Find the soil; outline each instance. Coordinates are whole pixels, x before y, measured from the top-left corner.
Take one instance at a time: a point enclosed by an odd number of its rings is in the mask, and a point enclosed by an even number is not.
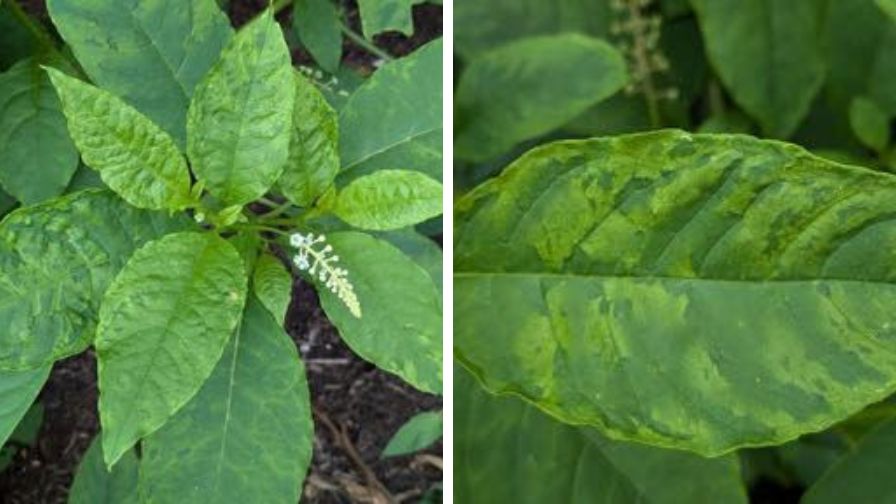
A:
[[[295,342],[305,362],[315,416],[316,433],[312,465],[306,480],[302,501],[315,504],[413,502],[426,498],[439,503],[442,477],[441,443],[415,455],[381,459],[380,453],[396,430],[417,412],[441,409],[441,398],[419,392],[357,356],[343,342],[323,313],[314,289],[297,280],[285,327]],[[57,362],[39,397],[45,408],[44,421],[34,446],[20,448],[10,466],[0,474],[0,504],[50,504],[65,503],[77,465],[98,430],[96,372],[96,361],[92,351]],[[442,6],[425,4],[414,7],[415,35],[385,34],[374,39],[377,45],[396,56],[402,56],[442,34]],[[267,5],[267,0],[232,0],[227,10],[235,26],[239,26]],[[344,53],[344,62],[361,71],[371,71],[376,60],[367,53],[347,42]],[[21,1],[35,17],[46,21],[47,16],[42,0]],[[357,8],[352,0],[342,3],[353,28],[359,31]],[[308,63],[311,59],[298,47],[293,53],[295,63]],[[277,15],[282,22],[288,22],[290,8]]]

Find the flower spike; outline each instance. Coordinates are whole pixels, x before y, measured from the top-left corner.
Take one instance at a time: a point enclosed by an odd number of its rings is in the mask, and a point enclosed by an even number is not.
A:
[[[290,237],[290,245],[297,250],[297,254],[293,257],[294,264],[302,271],[307,271],[312,278],[316,277],[324,286],[338,297],[355,317],[361,318],[362,313],[359,301],[352,285],[348,278],[348,271],[336,265],[339,261],[339,256],[334,254],[333,246],[326,244],[326,238],[322,233],[321,235],[294,233]]]

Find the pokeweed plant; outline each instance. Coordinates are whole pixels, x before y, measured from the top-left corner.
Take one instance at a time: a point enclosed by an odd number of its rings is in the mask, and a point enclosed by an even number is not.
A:
[[[893,90],[896,23],[885,15],[886,2],[844,1],[751,2],[618,0],[590,2],[528,0],[483,2],[457,1],[456,178],[463,195],[455,201],[455,471],[458,500],[468,502],[566,502],[743,503],[759,488],[769,501],[793,501],[774,490],[799,488],[804,503],[889,502],[894,484],[878,472],[894,454],[896,371],[894,260],[896,177],[892,174]],[[843,29],[865,35],[846,41]]]
[[[350,347],[363,357],[427,393],[441,392],[441,300],[432,257],[435,244],[410,229],[441,214],[441,184],[421,171],[433,170],[413,155],[415,132],[428,117],[402,129],[399,109],[414,102],[390,103],[384,93],[421,84],[414,74],[440,68],[441,44],[437,41],[377,71],[336,113],[312,81],[293,69],[281,30],[269,9],[235,33],[212,0],[131,2],[50,0],[49,14],[93,84],[51,66],[43,67],[59,101],[68,134],[86,166],[98,173],[105,187],[87,189],[15,210],[0,223],[0,314],[6,328],[0,335],[0,426],[4,440],[34,400],[55,361],[94,347],[97,355],[101,433],[88,452],[71,493],[71,502],[95,502],[100,489],[113,489],[114,502],[256,501],[297,502],[311,454],[314,433],[304,367],[283,325],[296,274],[317,288],[324,309]],[[367,136],[356,125],[379,114],[381,129]],[[421,116],[438,112],[439,103],[420,106]],[[417,92],[417,100],[439,93],[438,87]]]

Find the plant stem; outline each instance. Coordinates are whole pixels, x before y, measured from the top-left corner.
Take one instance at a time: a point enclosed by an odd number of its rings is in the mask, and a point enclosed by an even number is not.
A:
[[[386,61],[390,61],[394,58],[386,52],[375,45],[359,34],[354,31],[343,22],[339,24],[344,35],[357,45],[370,53]]]
[[[278,13],[287,7],[292,3],[292,0],[275,0],[270,4],[270,8],[271,8],[275,14]]]
[[[239,229],[253,231],[269,232],[274,233],[280,235],[287,236],[290,234],[274,227],[258,225],[250,224],[238,224],[231,227],[234,229]]]
[[[259,220],[266,221],[271,218],[276,217],[282,214],[288,210],[292,206],[291,202],[288,201],[275,207],[270,211],[259,216]]]

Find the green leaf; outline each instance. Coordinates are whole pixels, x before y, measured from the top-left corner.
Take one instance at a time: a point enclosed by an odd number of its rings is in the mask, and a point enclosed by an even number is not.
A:
[[[33,60],[24,60],[0,76],[0,183],[7,191],[25,204],[37,203],[63,193],[78,165],[78,153],[69,136],[60,103],[46,75]]]
[[[93,339],[100,301],[109,284],[136,248],[149,241],[173,231],[187,228],[191,225],[186,218],[172,218],[160,213],[135,209],[109,192],[102,190],[88,190],[34,206],[21,208],[8,215],[0,225],[0,316],[4,329],[0,334],[0,369],[24,370],[47,365],[58,359],[81,352]]]
[[[241,326],[209,379],[193,400],[161,429],[144,442],[141,482],[143,494],[150,503],[206,502],[254,502],[287,503],[298,502],[303,478],[310,463],[314,434],[308,388],[303,367],[293,342],[257,299],[250,296]]]
[[[41,402],[34,402],[27,410],[17,424],[12,432],[9,436],[6,444],[0,443],[0,472],[4,471],[12,462],[22,446],[32,446],[36,440],[43,422],[44,408]],[[0,371],[0,380],[3,380],[2,375]]]
[[[277,184],[285,197],[295,204],[301,206],[308,206],[331,185],[339,169],[338,136],[338,116],[326,101],[315,85],[299,73],[294,72],[296,94],[289,148],[289,155],[283,172]]]
[[[403,425],[391,439],[382,453],[382,457],[388,457],[409,454],[422,450],[434,443],[442,436],[443,423],[442,418],[442,412],[424,412],[416,415]]]
[[[287,160],[292,124],[295,87],[289,52],[279,27],[269,10],[239,31],[222,52],[221,57],[197,87],[189,109],[187,123],[187,151],[196,175],[210,193],[229,205],[247,203],[263,195],[279,177]]]
[[[36,369],[21,371],[0,371],[0,447],[4,444],[14,431],[29,409],[43,386],[50,372],[52,366],[47,366]]]
[[[102,436],[98,435],[94,439],[80,463],[71,488],[68,504],[138,504],[138,484],[139,462],[133,450],[128,450],[121,459],[112,469],[108,470],[103,460]]]
[[[610,437],[715,455],[745,446],[777,444],[826,427],[896,390],[896,349],[891,304],[896,301],[896,270],[891,269],[896,251],[896,176],[818,159],[796,146],[735,135],[694,135],[668,130],[606,139],[556,143],[529,152],[498,177],[478,188],[456,204],[455,281],[455,354],[494,391],[513,391],[566,423],[597,426]]]
[[[357,228],[376,230],[385,230],[396,229],[412,225],[440,215],[442,211],[442,187],[440,183],[419,172],[400,170],[382,170],[356,179],[338,193],[333,211],[340,219]]]
[[[214,368],[240,319],[246,296],[246,275],[241,257],[230,243],[211,233],[175,233],[149,243],[134,254],[109,287],[103,300],[95,345],[98,359],[99,409],[103,431],[104,459],[110,466],[138,440],[154,432],[195,395]]]
[[[0,45],[3,49],[0,53],[0,71],[4,71],[10,67],[15,63],[32,55],[38,44],[32,33],[19,23],[7,5],[0,5]]]
[[[302,43],[320,67],[331,73],[336,72],[340,64],[342,53],[342,34],[339,13],[335,5],[329,0],[295,0],[293,14],[293,28]]]
[[[426,142],[430,135],[441,135],[442,121],[442,40],[438,39],[427,44],[408,56],[385,64],[353,94],[340,112],[340,154],[343,171],[352,170],[367,162],[373,162],[377,157],[386,156],[400,149],[405,152],[406,164],[391,167],[411,170],[441,173],[441,154],[435,166],[429,167],[434,161],[431,155],[407,157],[411,144]]]
[[[190,173],[185,161],[171,137],[145,116],[110,93],[48,67],[47,72],[61,100],[70,133],[85,163],[99,173],[105,183],[127,201],[138,208],[180,210],[191,204],[190,187]]]
[[[478,0],[455,0],[454,6],[455,48],[467,60],[506,43],[533,36],[554,35],[563,33],[576,32],[598,37],[606,37],[609,33],[609,28],[615,16],[609,0],[492,0],[485,2]]]
[[[441,394],[442,329],[440,296],[427,272],[391,245],[361,232],[338,232],[328,235],[328,239],[353,285],[363,311],[363,318],[356,318],[337,296],[323,286],[318,287],[321,303],[329,319],[335,324],[346,343],[359,355],[384,370],[397,375],[420,390],[436,394]]]
[[[380,33],[388,31],[396,31],[408,36],[413,34],[413,22],[411,9],[414,5],[422,3],[427,0],[359,0],[358,5],[361,19],[362,31],[365,37],[370,38]]]
[[[874,101],[890,116],[896,115],[896,50],[896,23],[881,12],[874,2],[866,0],[839,0],[828,3],[824,45],[826,49],[827,70],[826,95],[835,108],[845,115],[853,97],[864,96]]]
[[[279,259],[267,253],[261,254],[255,264],[252,284],[254,292],[262,304],[274,317],[282,327],[285,322],[285,318],[292,296],[293,277]]]
[[[818,41],[821,30],[821,3],[815,0],[795,0],[784,2],[769,0],[758,0],[746,3],[735,0],[691,0],[699,19],[709,57],[718,75],[737,103],[760,124],[765,135],[784,138],[790,136],[809,111],[810,106],[824,79],[825,65]]]
[[[889,141],[890,130],[888,116],[872,101],[863,97],[857,97],[852,100],[849,112],[850,124],[855,135],[868,147],[878,152],[884,151]]]
[[[183,147],[186,138],[185,123],[187,109],[195,86],[211,67],[223,47],[233,34],[229,21],[213,0],[123,0],[119,1],[97,0],[48,0],[47,6],[54,23],[93,82],[104,89],[118,96],[157,123]]]
[[[498,47],[472,60],[461,76],[456,93],[456,113],[458,117],[455,140],[456,156],[473,161],[485,161],[503,153],[519,142],[547,133],[561,126],[621,89],[628,80],[625,61],[620,53],[607,42],[575,33],[527,38]]]
[[[411,229],[405,229],[379,233],[376,236],[390,243],[423,268],[427,272],[440,293],[442,289],[442,273],[443,257],[442,250],[438,244],[431,239]]]
[[[814,485],[808,491],[800,502],[807,504],[838,504],[848,502],[890,502],[896,494],[896,484],[893,480],[888,469],[891,465],[893,454],[896,450],[896,420],[890,420],[869,434],[848,454],[837,463]]]
[[[483,392],[464,370],[455,368],[455,451],[458,462],[455,483],[459,502],[511,502],[515,503],[578,502],[615,504],[747,503],[736,457],[731,456],[709,459],[679,451],[607,440],[594,431],[560,423],[516,398],[492,396]],[[495,482],[514,482],[508,485]]]
[[[350,171],[341,173],[337,178],[336,185],[343,186],[357,178],[380,170],[400,168],[408,168],[423,173],[436,180],[442,180],[442,129],[440,128],[420,136],[409,142],[405,142],[398,145],[355,165]]]

